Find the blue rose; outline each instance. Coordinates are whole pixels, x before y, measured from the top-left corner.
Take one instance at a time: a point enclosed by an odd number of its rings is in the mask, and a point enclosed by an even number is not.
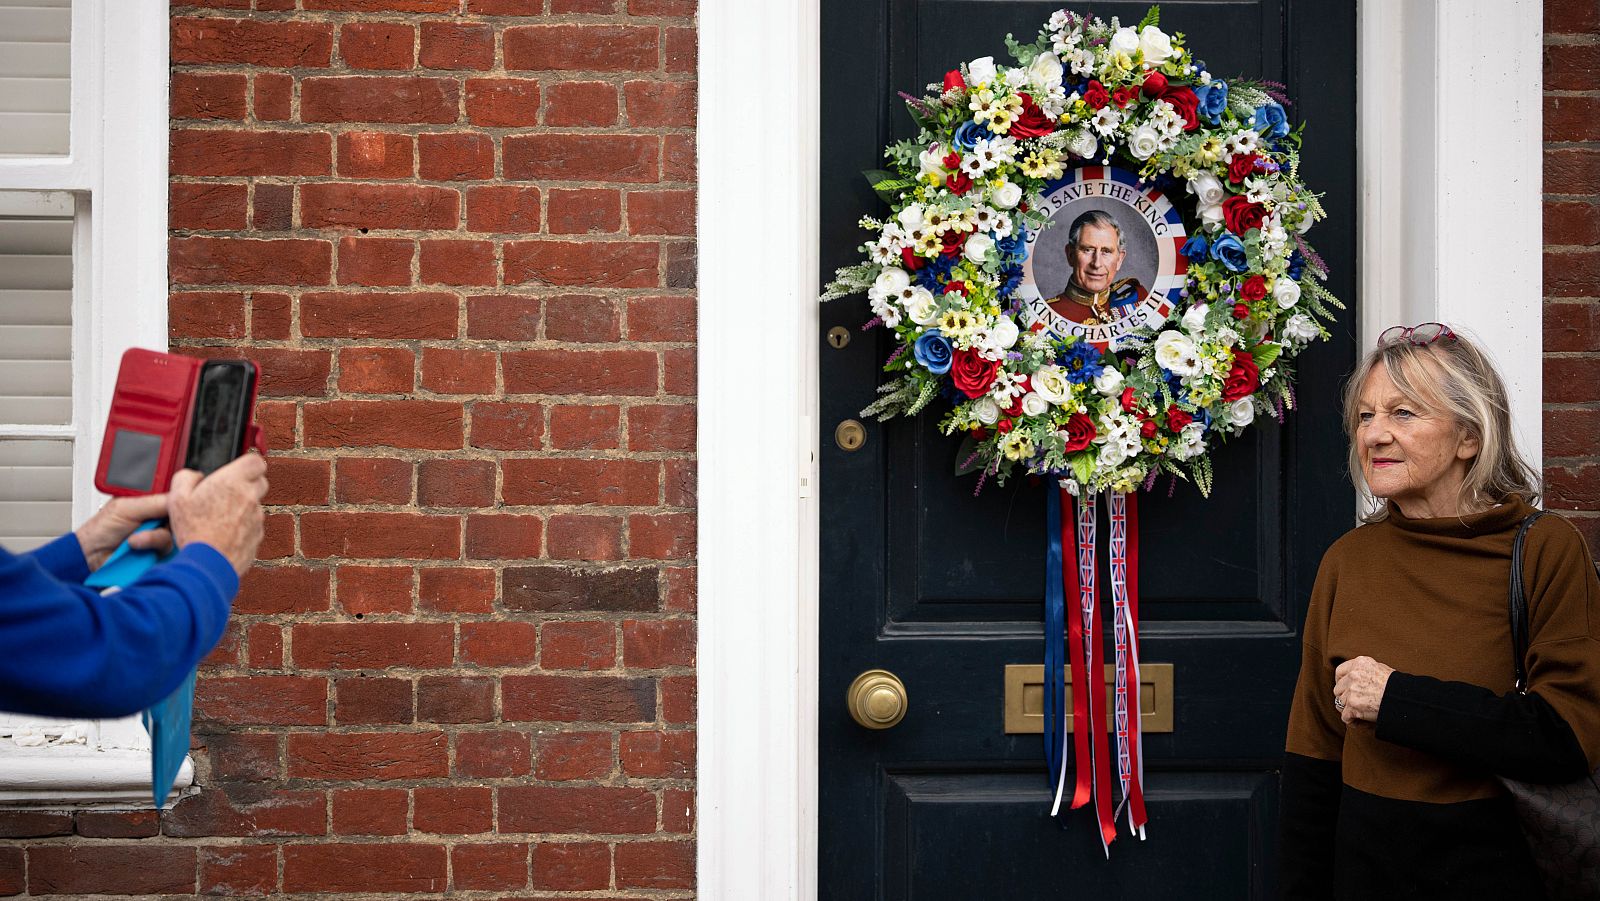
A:
[[[1243,244],[1238,237],[1230,233],[1225,233],[1212,242],[1210,249],[1210,257],[1222,263],[1230,270],[1234,272],[1244,272],[1248,267],[1248,260],[1246,251]]]
[[[926,332],[915,341],[913,348],[914,359],[935,375],[945,375],[950,369],[953,351],[951,344],[936,328]]]
[[[1274,101],[1269,101],[1255,109],[1252,121],[1252,127],[1268,139],[1277,139],[1285,136],[1290,132],[1285,111],[1281,105]]]
[[[1227,106],[1228,88],[1226,82],[1219,80],[1214,80],[1208,84],[1199,86],[1194,89],[1198,100],[1197,111],[1204,120],[1213,125],[1219,124],[1220,118]]]
[[[1306,258],[1297,248],[1291,255],[1286,268],[1286,273],[1288,277],[1295,281],[1300,281],[1306,262]]]
[[[1063,369],[1065,376],[1069,381],[1080,384],[1088,383],[1101,373],[1104,367],[1101,352],[1087,341],[1080,339],[1068,347],[1058,360]]]
[[[1198,233],[1193,236],[1181,247],[1180,254],[1191,260],[1203,260],[1207,255],[1209,243],[1203,235]]]
[[[952,145],[964,151],[970,151],[974,149],[978,140],[994,138],[996,135],[985,126],[974,121],[967,121],[957,128],[952,138]]]

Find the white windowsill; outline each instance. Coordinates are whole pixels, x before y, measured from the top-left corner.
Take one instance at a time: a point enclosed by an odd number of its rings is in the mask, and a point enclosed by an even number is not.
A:
[[[100,750],[78,745],[48,745],[30,748],[0,746],[0,808],[148,808],[151,803],[151,763],[149,751],[116,748]],[[193,784],[194,771],[191,761],[186,757],[165,806],[169,807],[180,798],[199,791]]]

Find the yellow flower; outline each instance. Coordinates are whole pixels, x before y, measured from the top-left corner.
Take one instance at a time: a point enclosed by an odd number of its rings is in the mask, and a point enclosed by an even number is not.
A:
[[[1214,164],[1220,160],[1223,147],[1223,142],[1218,137],[1206,137],[1194,154],[1196,160],[1203,164]]]
[[[972,314],[965,310],[948,310],[940,316],[939,325],[941,332],[947,337],[953,338],[966,336],[976,329],[976,321]]]
[[[925,232],[915,240],[914,249],[915,253],[922,256],[929,256],[938,251],[942,248],[942,242],[937,234],[931,230]]]

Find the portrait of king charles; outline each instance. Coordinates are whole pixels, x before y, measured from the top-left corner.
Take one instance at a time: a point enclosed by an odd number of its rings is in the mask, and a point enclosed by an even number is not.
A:
[[[1147,295],[1147,290],[1135,277],[1117,278],[1126,256],[1126,244],[1121,227],[1112,215],[1102,210],[1091,210],[1080,215],[1072,222],[1064,252],[1072,272],[1064,291],[1047,301],[1051,309],[1068,320],[1085,325],[1106,325],[1129,316]]]

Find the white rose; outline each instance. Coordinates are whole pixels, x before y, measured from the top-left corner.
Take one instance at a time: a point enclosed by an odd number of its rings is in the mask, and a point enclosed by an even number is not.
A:
[[[901,210],[897,216],[897,220],[902,229],[908,230],[921,228],[924,221],[925,209],[922,204],[913,203]]]
[[[967,238],[964,250],[965,257],[972,262],[981,264],[987,255],[993,248],[995,242],[984,234],[974,233]]]
[[[970,86],[976,87],[992,81],[997,74],[993,56],[986,56],[971,61],[968,65],[968,82]]]
[[[1096,390],[1104,396],[1113,396],[1119,392],[1124,380],[1120,371],[1112,367],[1105,367],[1094,379],[1094,385]]]
[[[1009,349],[1015,345],[1020,333],[1015,321],[1009,316],[1002,315],[996,319],[995,323],[988,330],[991,340],[999,348],[1003,350]]]
[[[1147,65],[1152,67],[1157,66],[1173,56],[1174,52],[1169,36],[1153,25],[1147,25],[1139,32],[1138,39],[1139,49],[1143,51],[1144,61]]]
[[[992,192],[991,199],[996,207],[1007,209],[1014,208],[1023,198],[1023,189],[1017,184],[1007,181],[1002,184]]]
[[[1066,379],[1064,371],[1061,367],[1053,364],[1041,367],[1031,375],[1031,381],[1033,392],[1050,403],[1060,405],[1065,403],[1070,393],[1070,382]]]
[[[972,417],[985,426],[993,426],[1000,418],[1001,408],[986,394],[974,400],[969,408]]]
[[[1213,174],[1209,172],[1199,172],[1188,179],[1188,191],[1196,196],[1198,203],[1203,206],[1220,204],[1225,198],[1225,188],[1219,179]]]
[[[921,288],[916,288],[911,292],[911,297],[903,302],[907,317],[913,322],[924,327],[930,326],[937,320],[937,305],[931,292]]]
[[[1301,234],[1308,232],[1314,223],[1314,217],[1308,210],[1296,226],[1296,233]]]
[[[1209,308],[1204,303],[1191,308],[1185,312],[1182,318],[1182,323],[1185,329],[1192,334],[1198,335],[1204,332],[1204,321]]]
[[[1320,331],[1311,317],[1303,313],[1295,313],[1286,323],[1284,329],[1284,335],[1292,340],[1303,342],[1312,340],[1320,335]]]
[[[1140,49],[1140,38],[1137,30],[1132,26],[1120,28],[1112,37],[1109,43],[1109,50],[1113,53],[1123,53],[1131,56]]]
[[[1101,446],[1097,461],[1102,468],[1113,468],[1122,464],[1127,457],[1125,445],[1121,441],[1108,440]]]
[[[1214,232],[1222,229],[1225,224],[1225,219],[1222,205],[1220,204],[1202,205],[1196,210],[1204,229],[1209,232]]]
[[[1199,369],[1197,349],[1193,341],[1183,333],[1169,329],[1158,335],[1155,344],[1155,354],[1157,362],[1162,368],[1180,376],[1194,375]]]
[[[1294,306],[1301,297],[1301,289],[1297,282],[1285,275],[1277,277],[1273,289],[1273,295],[1281,309],[1287,309]]]
[[[1237,427],[1243,427],[1248,425],[1253,421],[1255,414],[1253,398],[1245,397],[1237,400],[1230,404],[1226,410],[1229,423]]]
[[[1092,132],[1087,129],[1079,129],[1068,138],[1065,147],[1072,155],[1086,159],[1094,158],[1099,150],[1099,141]]]
[[[1036,392],[1029,392],[1023,396],[1021,404],[1024,415],[1032,417],[1045,415],[1051,403]]]
[[[1128,138],[1128,149],[1135,158],[1142,160],[1148,159],[1158,150],[1161,139],[1160,132],[1149,123],[1145,123],[1136,128]]]
[[[880,272],[874,283],[874,288],[885,295],[896,296],[904,289],[910,285],[910,275],[900,268],[895,266],[887,266]]]
[[[947,154],[939,144],[935,143],[926,150],[922,151],[919,156],[919,177],[924,177],[933,174],[940,174],[944,172],[942,161]]]
[[[1040,53],[1028,67],[1028,77],[1032,84],[1046,91],[1061,87],[1063,77],[1063,67],[1058,57],[1053,53]]]

